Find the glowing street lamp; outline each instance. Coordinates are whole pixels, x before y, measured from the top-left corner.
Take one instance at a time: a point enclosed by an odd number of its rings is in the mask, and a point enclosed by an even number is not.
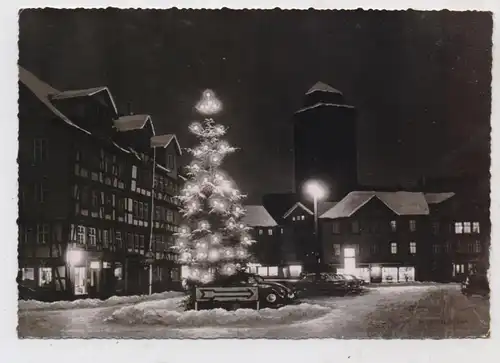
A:
[[[319,238],[318,225],[318,201],[325,197],[327,192],[324,186],[319,182],[315,180],[311,180],[305,184],[304,190],[306,194],[307,194],[313,198],[314,208],[314,234],[316,245],[319,251],[321,246]],[[318,266],[318,270],[321,259],[318,252],[317,260]]]

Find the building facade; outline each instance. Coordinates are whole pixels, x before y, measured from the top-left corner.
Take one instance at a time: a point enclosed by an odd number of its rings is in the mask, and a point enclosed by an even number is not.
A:
[[[178,191],[177,162],[181,151],[175,135],[156,136],[151,118],[147,115],[121,115],[116,108],[112,95],[106,87],[61,92],[41,81],[27,70],[20,68],[19,128],[19,283],[37,290],[40,299],[53,299],[87,297],[108,297],[115,294],[130,294],[147,293],[152,282],[153,291],[168,289],[180,279],[180,269],[176,262],[177,256],[170,248],[173,244],[172,233],[176,231],[180,222],[177,200],[173,198]]]

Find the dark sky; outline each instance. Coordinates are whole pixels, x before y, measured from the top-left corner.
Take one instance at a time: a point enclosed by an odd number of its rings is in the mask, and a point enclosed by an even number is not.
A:
[[[229,158],[225,167],[254,203],[265,192],[289,191],[292,186],[292,114],[301,107],[305,92],[317,81],[323,81],[344,92],[347,101],[358,109],[360,178],[363,183],[387,185],[406,182],[422,175],[454,175],[463,170],[489,169],[489,150],[492,18],[490,13],[462,12],[289,11],[186,11],[176,10],[148,11],[24,10],[20,16],[20,64],[58,89],[84,88],[107,85],[121,109],[125,111],[130,101],[133,113],[147,113],[152,115],[157,132],[178,134],[183,147],[191,146],[194,140],[187,133],[187,125],[198,117],[192,109],[204,88],[213,88],[226,107],[217,120],[231,127],[227,140],[242,149]]]

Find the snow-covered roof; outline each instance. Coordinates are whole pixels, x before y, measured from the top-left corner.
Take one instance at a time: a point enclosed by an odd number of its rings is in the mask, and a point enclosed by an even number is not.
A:
[[[381,201],[397,215],[429,215],[429,208],[423,193],[402,191],[394,192],[360,191],[355,191],[350,193],[334,206],[319,217],[333,219],[347,217],[351,216],[373,198],[377,198]]]
[[[155,148],[156,147],[162,147],[164,148],[168,147],[171,142],[174,141],[179,155],[182,155],[182,151],[179,143],[177,138],[175,134],[165,134],[163,135],[158,135],[151,137],[151,147]]]
[[[438,204],[443,202],[447,200],[455,195],[455,193],[451,192],[447,192],[449,193],[425,193],[424,196],[428,204]]]
[[[19,65],[18,69],[19,71],[19,78],[20,82],[24,84],[45,106],[59,118],[69,125],[82,131],[88,134],[92,134],[90,132],[81,127],[74,123],[54,106],[50,101],[49,97],[50,97],[61,92],[42,81],[30,72]]]
[[[277,226],[276,222],[268,212],[263,205],[247,205],[243,207],[246,209],[246,213],[242,220],[246,225],[253,227],[272,227]]]
[[[318,205],[318,215],[321,215],[327,211],[335,206],[338,202],[319,202]]]
[[[122,131],[123,132],[141,129],[145,126],[148,121],[152,123],[150,115],[144,114],[139,114],[137,115],[132,115],[122,116],[115,120],[114,121],[114,125],[118,131]]]
[[[327,84],[320,81],[310,88],[306,94],[306,95],[315,92],[319,91],[320,92],[325,92],[336,93],[342,95],[342,92],[334,88]]]
[[[319,102],[315,104],[314,105],[302,108],[295,112],[295,113],[299,113],[304,111],[320,107],[333,107],[346,108],[353,109],[356,107],[349,105],[342,104],[338,104],[328,103]]]
[[[102,86],[100,87],[96,87],[87,89],[75,90],[70,90],[61,92],[51,95],[51,100],[59,100],[71,98],[91,96],[101,92],[106,92],[112,105],[115,112],[117,115],[118,111],[115,102],[108,87]]]
[[[298,208],[300,208],[306,212],[307,213],[311,215],[314,213],[302,203],[301,202],[297,202],[283,215],[283,219],[284,217],[285,219],[294,211]]]

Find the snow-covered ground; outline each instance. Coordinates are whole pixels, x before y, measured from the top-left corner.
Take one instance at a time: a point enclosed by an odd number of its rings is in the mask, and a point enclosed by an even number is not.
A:
[[[412,320],[422,321],[436,318],[436,314],[455,305],[460,307],[462,315],[449,316],[443,322],[449,325],[456,324],[457,316],[470,335],[481,335],[473,310],[482,314],[488,313],[487,299],[468,299],[461,295],[457,285],[424,285],[420,286],[395,286],[370,288],[368,293],[362,296],[338,297],[321,297],[302,300],[300,304],[275,309],[225,311],[221,309],[206,311],[183,311],[181,304],[183,297],[169,296],[159,299],[144,297],[147,301],[123,303],[119,306],[103,304],[94,308],[19,310],[19,337],[132,338],[285,338],[293,339],[308,338],[340,338],[403,337],[422,337],[420,330],[431,327],[428,336],[436,336],[437,330],[430,325],[424,326]],[[417,302],[428,307],[417,312],[414,308]],[[462,307],[467,305],[478,306],[467,310]]]
[[[19,301],[18,307],[20,311],[33,310],[64,310],[69,309],[90,308],[107,307],[128,304],[138,303],[143,301],[162,300],[185,295],[182,292],[168,291],[169,292],[157,293],[150,295],[122,296],[113,296],[106,300],[94,299],[83,299],[71,301],[44,302],[33,300]]]

